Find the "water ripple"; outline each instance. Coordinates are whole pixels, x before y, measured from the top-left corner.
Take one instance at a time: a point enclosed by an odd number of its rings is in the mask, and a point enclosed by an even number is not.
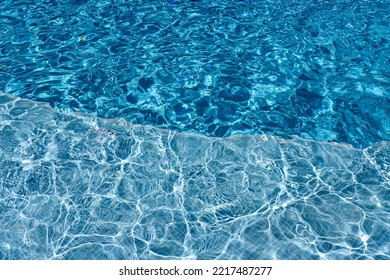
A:
[[[389,59],[390,55],[390,10],[387,1],[352,1],[348,0],[326,1],[305,0],[287,1],[205,1],[138,1],[136,5],[131,1],[75,1],[71,0],[33,1],[7,1],[0,3],[0,88],[13,95],[47,102],[60,111],[83,111],[107,118],[123,117],[132,122],[211,136],[224,137],[234,134],[270,134],[287,138],[294,135],[302,138],[347,143],[362,149],[383,140],[390,141]]]
[[[225,138],[215,138],[131,124],[122,119],[102,119],[82,113],[73,114],[61,113],[42,103],[0,94],[0,259],[389,259],[389,228],[390,146],[388,141],[363,149],[357,149],[347,144],[329,143],[295,138],[285,139],[264,135],[238,135]]]

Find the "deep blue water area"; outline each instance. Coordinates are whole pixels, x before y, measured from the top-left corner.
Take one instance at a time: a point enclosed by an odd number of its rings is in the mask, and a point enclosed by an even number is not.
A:
[[[221,0],[217,1],[163,0],[0,0],[0,259],[304,259],[385,259],[390,260],[390,1],[310,0]]]
[[[40,101],[47,101],[56,109],[68,112],[78,110],[106,118],[123,117],[131,122],[219,137],[242,133],[278,135],[287,138],[295,135],[302,138],[349,143],[356,147],[366,147],[383,140],[390,140],[390,6],[387,0],[363,1],[341,0],[289,0],[239,1],[231,0],[209,1],[141,1],[119,0],[103,1],[49,0],[2,0],[0,6],[0,89],[10,94]]]

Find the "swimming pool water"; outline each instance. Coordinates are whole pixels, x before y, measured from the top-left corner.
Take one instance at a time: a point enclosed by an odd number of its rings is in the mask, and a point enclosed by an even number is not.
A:
[[[10,94],[49,103],[57,109],[69,112],[77,110],[108,118],[123,117],[131,122],[219,137],[235,134],[269,134],[290,137],[295,135],[303,138],[348,143],[356,147],[365,147],[390,138],[389,72],[390,68],[390,10],[387,1],[311,0],[223,1],[131,1],[127,0],[99,1],[51,0],[47,1],[2,1],[0,25],[0,89]]]
[[[170,1],[6,0],[0,2],[0,87],[6,94],[0,93],[0,259],[390,259],[390,254],[390,84],[390,10],[388,1],[321,1],[309,0],[227,1]]]
[[[131,124],[119,119],[103,119],[81,114],[72,115],[56,112],[47,105],[1,94],[0,99],[1,130],[0,137],[1,192],[0,207],[0,259],[389,259],[389,184],[390,178],[389,143],[385,142],[363,150],[355,149],[348,145],[296,139],[287,140],[263,135],[254,136],[244,135],[225,138],[212,138]]]

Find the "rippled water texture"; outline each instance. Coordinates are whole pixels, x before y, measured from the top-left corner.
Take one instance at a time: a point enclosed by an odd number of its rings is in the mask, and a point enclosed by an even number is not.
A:
[[[0,95],[0,177],[0,259],[242,259],[389,259],[389,217],[390,147],[388,141],[363,150],[355,149],[348,145],[295,139],[285,140],[272,137],[243,135],[225,138],[212,138],[130,124],[122,120],[105,120],[87,115],[70,115],[56,112],[45,104]]]
[[[184,1],[0,0],[0,89],[8,94],[0,93],[0,259],[390,259],[390,1],[306,0]]]
[[[388,1],[311,0],[217,1],[146,1],[114,0],[110,1],[66,0],[2,0],[0,6],[0,89],[10,94],[48,102],[57,109],[68,111],[78,110],[109,118],[121,116],[134,123],[143,124],[219,137],[242,133],[279,135],[286,138],[295,135],[311,139],[349,143],[356,147],[366,147],[382,140],[390,140],[390,76],[390,7]]]

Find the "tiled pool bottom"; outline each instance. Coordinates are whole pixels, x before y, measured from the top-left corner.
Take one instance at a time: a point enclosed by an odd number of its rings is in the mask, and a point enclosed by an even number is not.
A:
[[[0,94],[0,259],[390,259],[389,224],[390,146],[387,141],[361,151],[348,145],[296,139],[285,140],[269,136],[237,136],[221,139],[168,131],[150,127],[130,124],[120,119],[104,120],[88,115],[59,113],[44,104]]]

